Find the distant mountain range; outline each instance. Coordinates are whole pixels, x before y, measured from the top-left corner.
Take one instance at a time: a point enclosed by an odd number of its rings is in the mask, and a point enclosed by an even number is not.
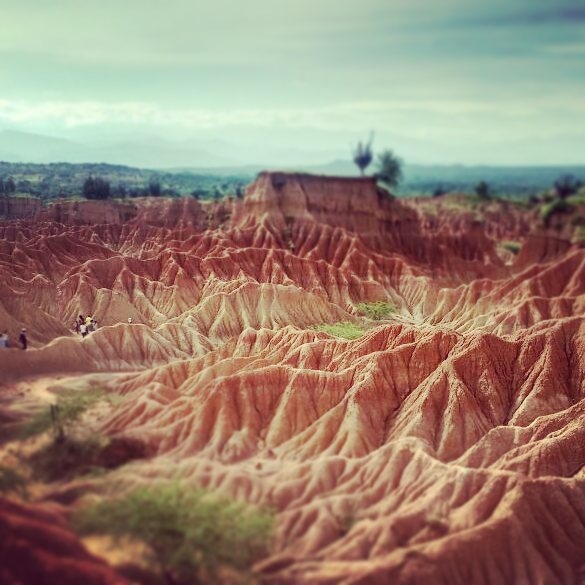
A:
[[[306,161],[327,161],[328,152],[284,148],[273,150],[265,149],[262,156],[258,150],[253,154],[247,153],[245,148],[221,141],[207,141],[204,148],[199,142],[173,142],[154,137],[140,137],[89,145],[84,142],[12,130],[2,130],[0,134],[0,160],[13,163],[34,163],[43,164],[59,162],[78,163],[103,163],[158,170],[168,173],[206,173],[220,176],[235,175],[252,177],[260,171],[267,169],[293,170],[323,174],[346,176],[354,176],[358,172],[350,158],[332,160],[318,164],[311,164]],[[522,192],[545,188],[551,185],[561,174],[572,174],[585,181],[585,166],[541,166],[537,167],[519,166],[515,167],[489,166],[433,165],[405,164],[402,191],[417,191],[429,192],[440,186],[448,190],[469,189],[480,180],[485,180],[500,191],[512,190]],[[251,162],[250,157],[261,157],[264,162]]]
[[[237,164],[237,160],[221,157],[188,144],[177,144],[154,139],[150,141],[138,141],[126,140],[99,145],[88,145],[84,143],[55,137],[10,130],[0,131],[0,160],[11,162],[49,163],[54,162],[86,163],[99,162],[149,168],[163,168],[186,165],[193,166],[223,166]]]
[[[250,167],[263,168],[270,166],[293,166],[310,161],[327,161],[335,156],[337,152],[308,149],[304,150],[286,147],[272,148],[268,145],[258,145],[253,148],[220,140],[185,140],[171,141],[159,137],[140,135],[91,143],[13,130],[2,130],[0,134],[0,159],[6,162],[43,164],[57,162],[82,163],[104,163],[137,167],[163,169],[186,167],[187,168]]]

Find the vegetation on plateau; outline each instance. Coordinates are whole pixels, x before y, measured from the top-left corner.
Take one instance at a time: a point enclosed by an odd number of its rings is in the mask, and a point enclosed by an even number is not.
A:
[[[129,539],[145,543],[148,548],[147,562],[151,568],[159,572],[168,585],[187,585],[219,582],[222,569],[228,567],[246,573],[254,563],[268,554],[272,536],[274,517],[272,513],[212,495],[200,489],[191,490],[172,483],[153,487],[137,489],[120,498],[103,501],[78,511],[74,518],[74,524],[79,533],[109,535],[116,540]]]
[[[402,161],[390,150],[386,150],[378,155],[377,164],[377,171],[375,175],[376,179],[385,185],[391,188],[397,187],[402,178]]]

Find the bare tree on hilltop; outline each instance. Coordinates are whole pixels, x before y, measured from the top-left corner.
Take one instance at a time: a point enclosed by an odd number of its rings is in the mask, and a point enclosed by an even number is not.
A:
[[[357,146],[353,152],[353,160],[360,170],[362,177],[364,174],[365,169],[369,166],[373,159],[372,145],[373,139],[373,133],[367,143],[358,142]]]

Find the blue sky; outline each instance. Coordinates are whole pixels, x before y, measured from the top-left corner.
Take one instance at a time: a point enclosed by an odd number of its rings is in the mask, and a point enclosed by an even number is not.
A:
[[[89,1],[85,0],[0,0],[3,28],[0,38],[0,129],[15,129],[95,142],[119,139],[187,141],[239,147],[253,159],[267,156],[266,152],[289,149],[320,162],[346,155],[351,145],[375,130],[375,148],[391,147],[409,162],[483,164],[585,164],[585,8],[582,1],[522,0],[294,0],[214,0]]]

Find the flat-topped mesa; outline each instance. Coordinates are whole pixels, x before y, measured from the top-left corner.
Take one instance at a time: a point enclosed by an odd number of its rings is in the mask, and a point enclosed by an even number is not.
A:
[[[383,232],[384,224],[410,220],[417,223],[416,214],[379,188],[374,178],[340,177],[280,172],[261,172],[256,181],[247,188],[243,207],[234,221],[240,223],[256,220],[262,222],[267,220],[278,228],[283,228],[295,220],[308,220],[344,228],[362,235],[378,235]]]

